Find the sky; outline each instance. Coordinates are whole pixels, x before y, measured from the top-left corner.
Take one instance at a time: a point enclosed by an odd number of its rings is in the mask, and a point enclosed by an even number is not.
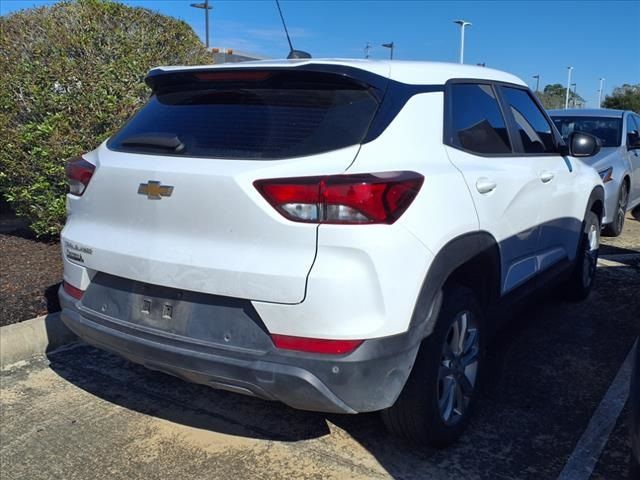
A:
[[[370,58],[388,58],[390,50],[381,47],[381,43],[395,42],[394,58],[408,60],[458,61],[460,42],[460,27],[452,22],[460,18],[472,23],[465,33],[465,63],[479,63],[517,75],[535,89],[536,81],[532,75],[540,75],[540,88],[547,84],[567,84],[567,66],[573,66],[572,80],[589,107],[597,107],[599,79],[604,78],[604,94],[625,83],[640,83],[640,1],[523,1],[370,1],[326,0],[322,1],[280,0],[294,48],[310,52],[315,57],[363,58],[366,42],[371,44]],[[289,51],[275,1],[211,0],[210,25],[211,46],[247,52],[271,58],[284,58]],[[205,29],[204,10],[190,7],[190,3],[204,0],[120,0],[125,4],[147,8],[185,20],[204,41]],[[0,0],[0,14],[5,15],[20,9],[57,3],[53,0]]]

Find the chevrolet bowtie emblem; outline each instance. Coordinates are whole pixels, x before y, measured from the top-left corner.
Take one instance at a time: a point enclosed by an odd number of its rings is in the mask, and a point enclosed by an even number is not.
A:
[[[140,184],[138,190],[138,194],[147,195],[147,199],[155,199],[159,200],[163,197],[167,197],[171,196],[174,187],[172,186],[161,185],[160,181],[150,181],[147,183]]]

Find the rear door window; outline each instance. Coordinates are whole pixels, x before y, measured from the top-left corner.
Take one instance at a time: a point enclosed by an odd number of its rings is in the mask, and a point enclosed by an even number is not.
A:
[[[501,87],[514,119],[522,145],[523,153],[533,154],[556,153],[557,149],[554,140],[551,126],[540,109],[531,97],[528,91],[522,89],[507,87]]]
[[[336,75],[313,72],[261,72],[251,75],[245,71],[238,74],[231,72],[193,74],[179,81],[169,82],[164,86],[159,86],[149,101],[108,143],[109,148],[116,151],[232,159],[270,160],[318,154],[361,143],[378,108],[377,97],[369,86]]]
[[[493,154],[504,154],[512,152],[511,146],[504,119],[499,106],[495,92],[492,86],[488,84],[462,84],[452,84],[450,90],[450,109],[451,135],[449,140],[452,145],[471,152],[488,155]]]

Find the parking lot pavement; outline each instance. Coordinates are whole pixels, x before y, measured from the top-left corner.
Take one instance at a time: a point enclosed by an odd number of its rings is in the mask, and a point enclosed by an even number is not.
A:
[[[596,287],[587,301],[577,304],[565,303],[558,295],[542,297],[513,315],[513,320],[490,344],[483,397],[469,431],[458,444],[444,451],[419,450],[388,436],[376,414],[345,416],[300,412],[285,406],[190,384],[146,369],[81,343],[1,373],[0,463],[4,479],[210,479],[219,478],[268,479],[317,478],[476,479],[557,479],[640,331],[640,259],[640,223],[630,218],[620,239],[603,239],[606,264],[599,269]],[[620,416],[595,469],[594,479],[626,478],[628,447],[626,424],[628,405]]]

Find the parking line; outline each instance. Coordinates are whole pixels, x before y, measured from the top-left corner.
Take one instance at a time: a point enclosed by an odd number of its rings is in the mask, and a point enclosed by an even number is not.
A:
[[[625,360],[621,366],[609,388],[592,417],[586,429],[568,460],[557,480],[585,480],[589,479],[605,446],[628,397],[631,372],[631,364],[635,347],[632,347]]]

